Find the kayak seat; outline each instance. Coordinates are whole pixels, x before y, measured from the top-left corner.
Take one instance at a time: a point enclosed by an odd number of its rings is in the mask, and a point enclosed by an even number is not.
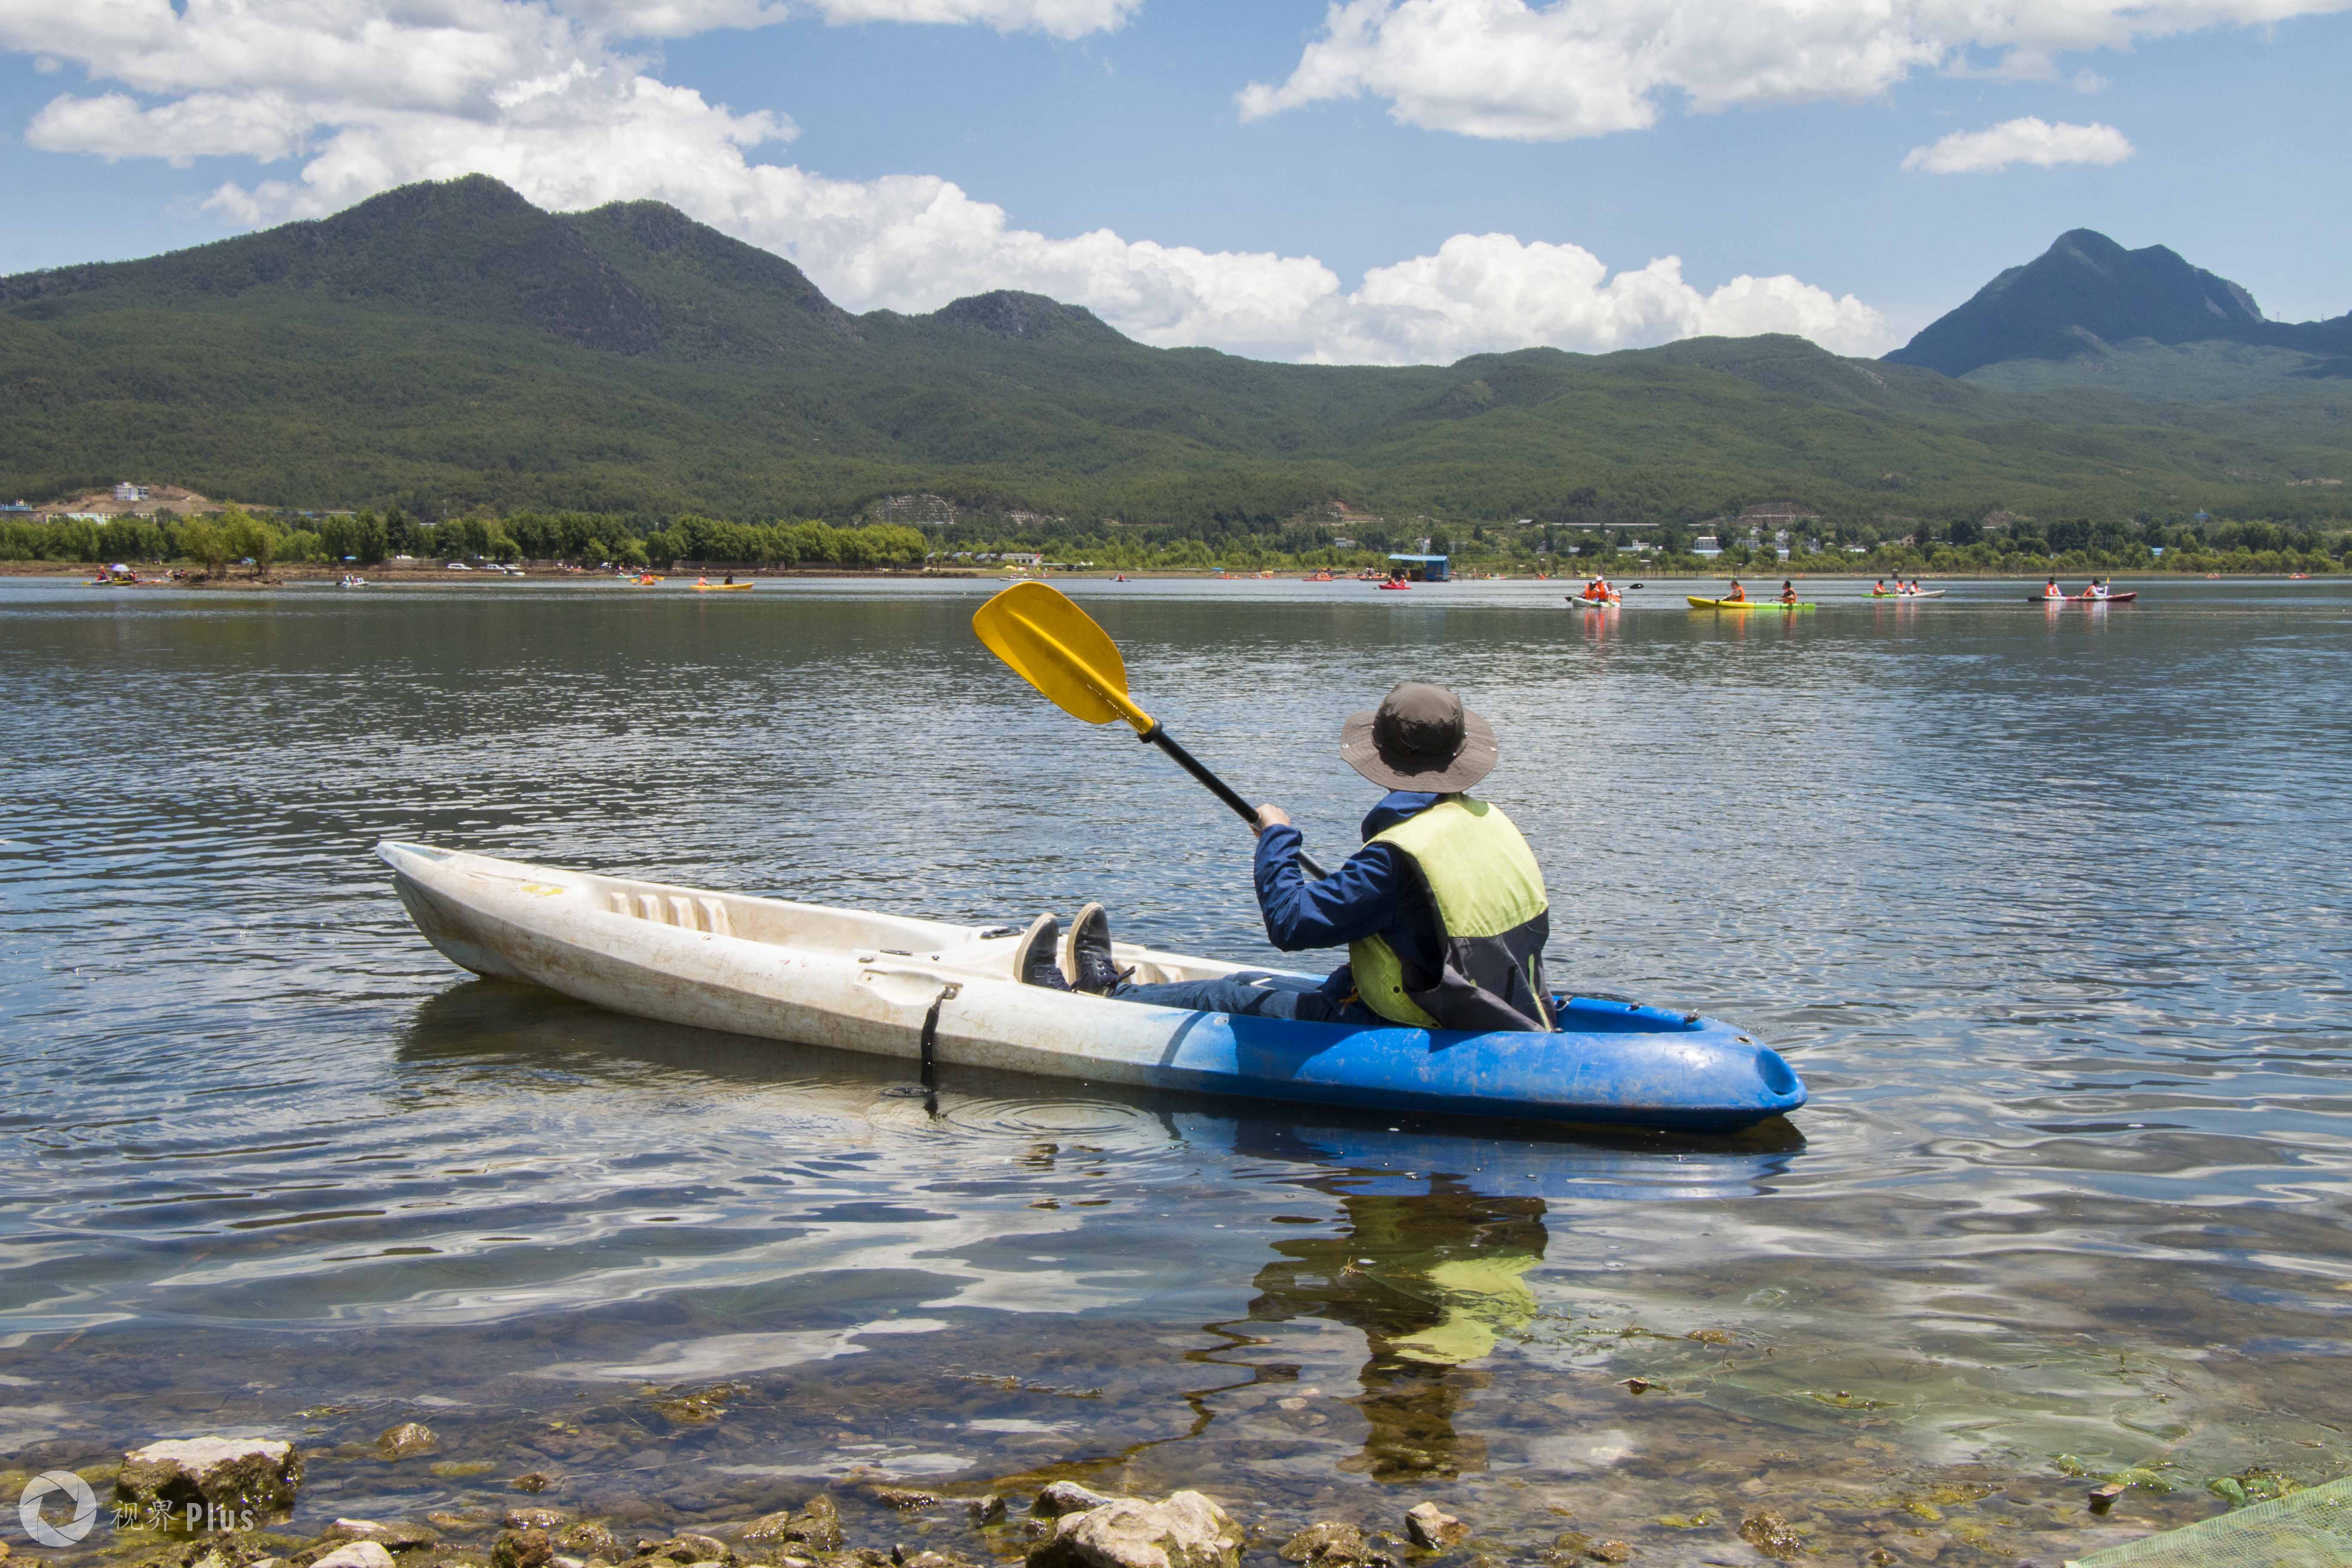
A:
[[[689,930],[702,931],[723,936],[732,935],[731,925],[724,901],[714,898],[675,895],[633,894],[616,891],[608,895],[613,912]]]

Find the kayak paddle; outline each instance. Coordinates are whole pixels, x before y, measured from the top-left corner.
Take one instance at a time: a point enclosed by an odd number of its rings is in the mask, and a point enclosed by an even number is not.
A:
[[[1129,697],[1123,658],[1106,632],[1066,595],[1041,581],[1017,583],[991,597],[973,616],[973,630],[983,645],[1062,710],[1097,726],[1124,719],[1143,741],[1155,745],[1255,827],[1257,810],[1165,732],[1164,728]],[[1308,875],[1321,879],[1326,872],[1302,850],[1298,862]]]

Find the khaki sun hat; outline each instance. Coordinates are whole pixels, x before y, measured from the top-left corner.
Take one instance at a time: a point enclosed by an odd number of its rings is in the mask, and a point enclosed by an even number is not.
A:
[[[1482,779],[1495,767],[1498,752],[1494,731],[1485,720],[1466,709],[1454,690],[1430,683],[1409,681],[1395,686],[1376,710],[1353,713],[1343,725],[1341,757],[1364,778],[1391,789],[1437,794],[1463,792]]]

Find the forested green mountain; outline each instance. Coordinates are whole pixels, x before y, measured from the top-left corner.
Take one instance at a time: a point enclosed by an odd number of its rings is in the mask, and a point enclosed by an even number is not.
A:
[[[1978,517],[1998,507],[2037,515],[2338,518],[2345,494],[2293,483],[2352,471],[2352,439],[2341,419],[2186,416],[2131,386],[2091,405],[2019,386],[1973,385],[1915,365],[1841,359],[1796,338],[1712,339],[1602,356],[1536,350],[1410,368],[1302,366],[1135,344],[1085,310],[1023,293],[983,294],[924,316],[841,311],[789,263],[648,202],[551,216],[488,177],[394,190],[341,214],[141,261],[69,268],[0,279],[0,492],[42,499],[124,477],[289,508],[396,504],[426,518],[479,506],[848,520],[884,494],[930,490],[986,512],[1024,511],[1188,533],[1264,532],[1334,500],[1392,518],[1688,522],[1752,500],[1797,498],[1840,522]]]

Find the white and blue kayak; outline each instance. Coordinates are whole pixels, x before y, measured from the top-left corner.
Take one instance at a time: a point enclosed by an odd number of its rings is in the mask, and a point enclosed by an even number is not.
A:
[[[912,1064],[1000,1069],[1095,1082],[1383,1110],[1733,1132],[1804,1105],[1807,1091],[1788,1063],[1748,1034],[1721,1021],[1621,1001],[1569,998],[1557,1033],[1473,1033],[1306,1023],[1166,1008],[1022,984],[1014,975],[1015,927],[975,927],[605,877],[389,840],[377,847],[418,930],[448,959],[477,974],[539,985],[620,1013],[700,1027],[904,1059]],[[1118,943],[1115,956],[1144,983],[1227,977],[1247,967]]]

